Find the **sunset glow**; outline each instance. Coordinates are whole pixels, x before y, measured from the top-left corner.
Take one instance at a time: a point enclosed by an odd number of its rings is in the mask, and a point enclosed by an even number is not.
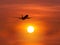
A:
[[[60,45],[60,0],[0,0],[0,45]]]

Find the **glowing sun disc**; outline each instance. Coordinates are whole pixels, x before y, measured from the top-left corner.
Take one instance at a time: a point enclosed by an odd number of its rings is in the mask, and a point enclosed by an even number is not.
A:
[[[34,27],[32,26],[28,26],[27,31],[27,32],[31,33],[34,32]]]

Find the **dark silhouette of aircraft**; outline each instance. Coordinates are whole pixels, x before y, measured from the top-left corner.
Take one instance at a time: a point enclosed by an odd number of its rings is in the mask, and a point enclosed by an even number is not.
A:
[[[19,17],[18,17],[16,17],[16,18],[24,20],[32,18],[27,15]]]

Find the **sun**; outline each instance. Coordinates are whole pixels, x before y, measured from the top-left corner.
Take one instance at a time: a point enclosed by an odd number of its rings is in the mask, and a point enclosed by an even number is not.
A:
[[[33,33],[34,31],[34,27],[32,26],[28,26],[27,29],[28,34],[29,33]]]

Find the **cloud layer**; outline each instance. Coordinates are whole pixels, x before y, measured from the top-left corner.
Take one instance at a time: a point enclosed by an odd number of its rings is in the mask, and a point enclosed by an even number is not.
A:
[[[45,45],[60,45],[60,0],[0,0],[0,45],[20,45],[18,44],[22,45],[22,44],[26,42],[24,41],[20,41],[21,39],[25,39],[24,36],[26,36],[22,34],[22,32],[18,32],[20,31],[15,28],[18,24],[22,24],[23,22],[23,24],[27,22],[28,21],[24,22],[20,21],[20,23],[18,19],[12,18],[14,17],[18,17],[22,15],[20,14],[29,14],[29,16],[33,17],[30,21],[34,22],[32,21],[39,22],[36,24],[40,27],[41,25],[44,26],[45,26],[46,30],[45,28],[45,32],[41,32],[44,34],[40,34],[40,28],[39,30],[38,34],[38,38],[35,40],[31,42],[31,44],[34,43],[38,43],[35,45],[39,44],[38,45],[40,44],[40,42],[44,44]],[[41,20],[44,24],[41,24],[40,25]],[[44,40],[39,40],[42,39]],[[19,30],[21,31],[21,29]]]

